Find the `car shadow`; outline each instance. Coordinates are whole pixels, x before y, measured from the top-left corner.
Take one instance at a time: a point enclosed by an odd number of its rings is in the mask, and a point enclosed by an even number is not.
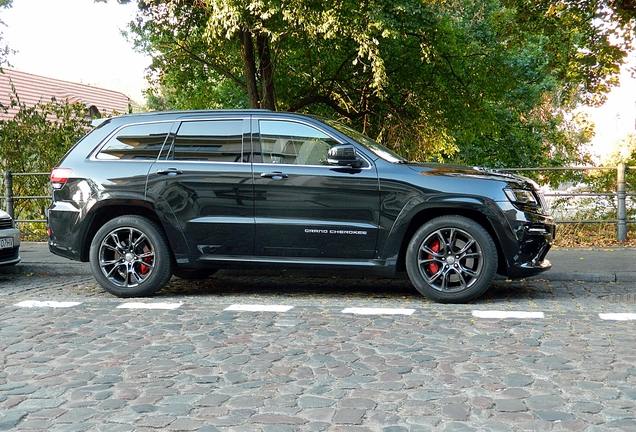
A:
[[[175,278],[155,296],[162,297],[186,296],[191,297],[236,297],[241,299],[232,301],[250,302],[281,303],[295,299],[315,303],[336,304],[340,301],[374,303],[398,303],[407,307],[415,307],[437,303],[420,294],[406,278],[349,277],[339,276],[307,276],[277,272],[268,273],[264,272],[249,273],[245,272],[220,272],[208,278],[200,280],[186,280]],[[541,279],[506,280],[502,278],[496,278],[484,294],[466,305],[493,308],[501,307],[507,309],[517,307],[528,307],[528,302],[564,302],[567,306],[574,300],[590,300],[595,301],[614,297],[622,299],[634,286],[608,283],[591,283],[572,281],[552,281]]]
[[[315,297],[328,298],[337,297],[375,299],[403,299],[427,301],[411,284],[408,280],[383,278],[344,277],[338,276],[326,277],[289,275],[284,273],[273,275],[259,273],[242,276],[241,275],[220,273],[203,280],[186,280],[174,278],[156,296],[173,296],[177,295],[198,296],[209,296],[214,295],[229,296],[301,297]]]
[[[155,296],[229,296],[246,297],[266,301],[283,301],[290,298],[312,298],[320,301],[330,299],[362,299],[366,301],[393,301],[414,304],[435,303],[421,295],[405,277],[393,278],[330,276],[304,276],[299,274],[282,272],[220,272],[206,279],[190,280],[175,278]],[[580,287],[575,283],[551,282],[539,279],[527,280],[523,279],[514,281],[496,278],[484,294],[468,304],[475,305],[492,304],[508,304],[512,302],[523,302],[535,300],[571,300],[573,296],[590,296],[589,285]]]

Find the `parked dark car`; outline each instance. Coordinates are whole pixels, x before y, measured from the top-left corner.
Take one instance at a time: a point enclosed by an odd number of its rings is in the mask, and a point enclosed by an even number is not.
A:
[[[0,208],[0,266],[6,266],[18,264],[20,261],[19,246],[20,248],[20,231],[15,226],[13,218],[6,212]]]
[[[107,119],[74,146],[51,173],[53,201],[48,211],[49,247],[53,253],[75,260],[89,261],[96,280],[110,293],[124,297],[151,295],[162,288],[173,275],[185,278],[203,278],[222,268],[290,268],[321,269],[325,273],[360,269],[370,275],[391,276],[404,271],[421,294],[441,302],[465,302],[484,294],[496,272],[513,279],[530,276],[549,269],[551,264],[545,259],[556,231],[536,184],[525,178],[478,168],[409,162],[353,129],[335,121],[287,113],[254,110],[145,113]]]

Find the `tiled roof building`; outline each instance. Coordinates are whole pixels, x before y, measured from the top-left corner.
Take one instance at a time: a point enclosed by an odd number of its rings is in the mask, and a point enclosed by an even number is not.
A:
[[[29,107],[35,106],[38,102],[47,103],[53,98],[60,102],[67,101],[71,103],[79,102],[87,107],[87,113],[92,117],[106,116],[115,114],[123,114],[131,112],[132,102],[127,96],[119,92],[95,87],[31,74],[7,68],[3,68],[4,73],[0,73],[0,104],[5,108],[9,108],[14,93],[12,87],[14,87],[21,103]],[[11,118],[18,112],[17,108],[10,108],[6,114],[0,110],[0,118]]]

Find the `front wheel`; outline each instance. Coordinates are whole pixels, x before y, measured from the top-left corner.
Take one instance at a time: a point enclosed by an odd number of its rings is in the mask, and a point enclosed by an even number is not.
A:
[[[130,215],[118,217],[109,221],[100,228],[93,239],[90,250],[90,261],[91,269],[96,280],[105,290],[119,297],[127,297],[148,296],[160,290],[169,280],[172,274],[172,261],[167,239],[158,225],[147,218]]]
[[[406,256],[406,268],[411,282],[420,293],[436,301],[447,303],[461,303],[470,301],[482,295],[490,286],[497,267],[497,249],[491,237],[483,227],[471,219],[460,216],[444,216],[433,219],[425,224],[415,233],[408,246]]]

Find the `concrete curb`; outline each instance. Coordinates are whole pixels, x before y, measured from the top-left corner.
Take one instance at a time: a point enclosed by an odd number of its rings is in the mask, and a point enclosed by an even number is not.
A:
[[[92,275],[89,263],[75,263],[69,260],[69,264],[62,264],[54,263],[50,264],[44,263],[24,263],[22,262],[14,266],[4,267],[0,267],[0,274],[27,274],[40,275],[65,276]]]
[[[552,281],[570,281],[593,282],[609,283],[626,282],[636,282],[636,272],[612,273],[569,273],[549,271],[529,279],[540,279]]]

